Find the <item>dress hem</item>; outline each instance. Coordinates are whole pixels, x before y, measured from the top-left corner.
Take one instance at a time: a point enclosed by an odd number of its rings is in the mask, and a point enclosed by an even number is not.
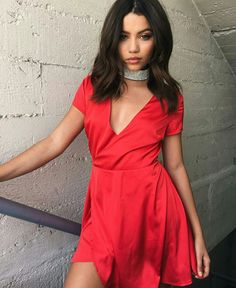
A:
[[[108,283],[109,278],[107,281],[103,278],[103,277],[95,261],[89,260],[77,259],[79,260],[74,260],[72,261],[71,259],[71,263],[82,262],[93,262],[97,271],[97,272],[99,276],[99,278],[101,282],[104,286],[105,288]],[[165,282],[160,281],[159,284],[160,286],[160,284],[164,284],[176,286],[181,286],[181,287],[183,286],[190,285],[194,282],[193,281],[192,279],[187,282],[171,282],[165,281]]]
[[[166,284],[176,286],[183,286],[190,285],[194,282],[192,280],[188,282],[186,282],[182,283],[184,282],[179,283],[169,282],[160,282],[160,284]]]

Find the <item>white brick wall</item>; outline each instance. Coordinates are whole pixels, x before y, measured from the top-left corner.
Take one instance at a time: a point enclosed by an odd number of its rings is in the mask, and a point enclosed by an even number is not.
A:
[[[84,1],[72,0],[68,1],[56,0],[9,0],[0,2],[0,119],[0,164],[22,152],[41,139],[47,136],[56,126],[69,108],[71,101],[80,82],[90,69],[97,51],[99,34],[106,12],[113,1]],[[172,24],[175,45],[170,65],[170,73],[183,84],[185,100],[185,114],[183,138],[184,157],[209,248],[212,248],[235,227],[235,202],[234,191],[236,186],[235,167],[232,160],[236,155],[236,117],[235,80],[226,61],[192,2],[188,0],[164,0]],[[61,287],[68,267],[70,258],[79,238],[72,235],[6,216],[0,215],[0,260],[0,287]],[[80,223],[90,170],[91,160],[84,131],[63,154],[43,167],[25,175],[0,184],[0,196],[76,221]]]

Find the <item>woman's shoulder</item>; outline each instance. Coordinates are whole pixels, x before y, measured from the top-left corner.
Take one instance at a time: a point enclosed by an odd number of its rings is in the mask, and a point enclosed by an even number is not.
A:
[[[82,81],[84,86],[84,87],[89,88],[91,88],[92,84],[91,79],[91,74],[90,73],[88,74],[84,77]]]
[[[83,91],[84,89],[84,95],[85,101],[87,104],[88,106],[88,103],[94,92],[94,88],[91,80],[91,75],[90,73],[85,76],[84,77],[82,81]]]

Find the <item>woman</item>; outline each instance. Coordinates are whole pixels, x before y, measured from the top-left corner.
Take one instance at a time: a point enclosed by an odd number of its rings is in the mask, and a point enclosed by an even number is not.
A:
[[[112,6],[105,20],[101,35],[100,50],[95,60],[91,75],[87,75],[80,86],[74,98],[72,109],[82,112],[81,127],[84,118],[85,128],[93,161],[92,173],[87,194],[82,224],[82,230],[77,249],[72,258],[72,263],[65,284],[65,288],[86,287],[149,287],[185,286],[192,283],[191,274],[201,278],[208,277],[210,262],[189,182],[182,158],[181,133],[183,126],[183,96],[179,90],[179,83],[172,78],[168,71],[168,65],[173,45],[171,28],[165,11],[157,0],[147,1],[118,0]],[[165,169],[156,158],[160,151],[161,143]]]
[[[173,45],[171,27],[164,9],[157,0],[117,0],[110,9],[106,17],[101,35],[100,48],[91,73],[84,78],[77,91],[70,109],[65,117],[49,137],[35,145],[23,154],[0,167],[0,179],[6,180],[24,174],[41,166],[61,154],[81,131],[85,129],[93,162],[90,181],[88,187],[82,221],[82,229],[77,248],[71,260],[71,264],[63,288],[101,287],[118,288],[149,288],[177,286],[185,286],[192,283],[192,275],[198,278],[206,278],[209,274],[210,261],[182,155],[181,134],[183,127],[184,100],[178,82],[171,77],[168,67]],[[31,159],[31,164],[13,173],[9,173],[23,160]],[[39,161],[37,157],[42,157],[42,151],[45,146],[50,147],[47,154]],[[157,159],[162,148],[164,166]]]

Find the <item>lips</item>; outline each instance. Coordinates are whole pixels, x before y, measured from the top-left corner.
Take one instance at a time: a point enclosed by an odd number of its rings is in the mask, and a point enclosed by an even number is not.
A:
[[[134,57],[130,57],[132,58],[128,58],[127,60],[140,60],[142,58]]]

